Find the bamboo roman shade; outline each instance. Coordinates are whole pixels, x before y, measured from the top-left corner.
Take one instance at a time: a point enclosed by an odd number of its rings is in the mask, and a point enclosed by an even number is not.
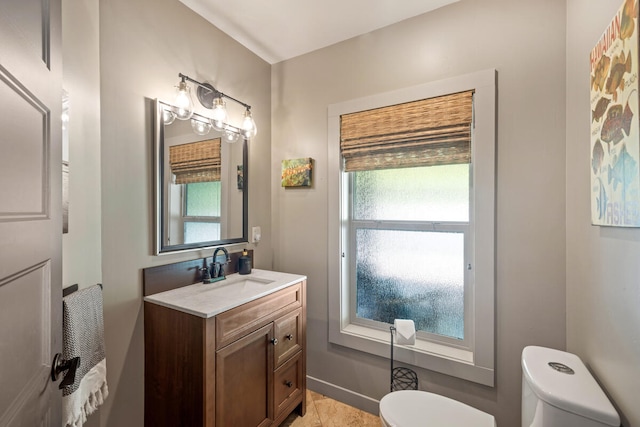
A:
[[[175,184],[184,184],[201,182],[220,181],[221,155],[221,138],[217,138],[209,140],[198,142],[172,146],[169,147],[169,159],[171,171],[175,176]]]
[[[345,172],[449,164],[471,163],[472,90],[459,93],[342,115],[341,120],[341,152],[345,162]]]

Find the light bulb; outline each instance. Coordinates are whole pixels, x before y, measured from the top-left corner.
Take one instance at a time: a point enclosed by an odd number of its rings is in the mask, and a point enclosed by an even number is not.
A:
[[[255,136],[257,132],[257,128],[255,123],[253,119],[249,108],[247,108],[244,114],[244,118],[241,126],[243,133],[246,138],[251,138]]]
[[[176,116],[174,112],[171,109],[167,108],[163,108],[163,122],[164,126],[172,124],[175,120]]]
[[[213,104],[214,106],[212,114],[213,116],[211,120],[213,126],[216,130],[220,131],[224,130],[224,126],[228,121],[228,116],[225,102],[221,95],[215,99]]]
[[[194,118],[192,118],[191,121],[191,125],[194,132],[198,135],[204,135],[208,134],[211,128],[211,123],[207,122]]]
[[[176,113],[176,117],[181,120],[186,120],[192,117],[193,111],[193,102],[191,98],[190,88],[187,84],[183,79],[179,84],[177,88],[177,93],[175,101]]]
[[[226,130],[224,133],[224,138],[226,142],[231,143],[235,143],[239,138],[239,134],[231,130]]]

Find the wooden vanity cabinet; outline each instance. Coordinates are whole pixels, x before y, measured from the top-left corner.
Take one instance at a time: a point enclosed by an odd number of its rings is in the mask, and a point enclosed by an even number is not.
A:
[[[145,301],[145,426],[152,426],[261,427],[278,426],[295,409],[302,417],[306,409],[306,351],[305,347],[306,307],[305,297],[306,280],[221,313],[209,319],[202,318]]]

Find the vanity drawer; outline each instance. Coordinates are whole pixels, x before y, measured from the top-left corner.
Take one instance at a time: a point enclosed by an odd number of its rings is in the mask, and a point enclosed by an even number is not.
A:
[[[302,352],[298,352],[293,358],[275,371],[274,378],[274,388],[275,418],[302,394],[302,390],[303,376],[302,367]]]
[[[302,306],[302,283],[297,283],[286,288],[274,293],[247,303],[224,312],[216,316],[216,350],[220,349],[254,330],[273,321],[288,312]]]
[[[300,350],[302,341],[301,314],[302,310],[300,308],[279,318],[274,321],[274,337],[278,340],[275,346],[275,367],[282,365],[288,359]]]

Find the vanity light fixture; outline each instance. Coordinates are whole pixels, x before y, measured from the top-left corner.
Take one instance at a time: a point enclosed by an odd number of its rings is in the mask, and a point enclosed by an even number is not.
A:
[[[186,76],[181,76],[182,78],[177,87],[176,86],[177,92],[175,103],[176,109],[175,113],[177,118],[181,120],[186,120],[191,118],[194,109],[190,89],[186,82]]]
[[[213,102],[213,116],[211,120],[213,126],[216,130],[221,131],[224,129],[224,124],[228,122],[228,114],[226,108],[226,103],[222,97],[216,97]]]
[[[244,118],[242,124],[242,128],[244,135],[248,138],[252,138],[257,132],[257,128],[252,116],[251,112],[249,108],[247,108],[244,114]]]
[[[198,135],[204,135],[208,134],[211,129],[212,125],[210,121],[203,117],[192,117],[191,122],[192,130]]]
[[[165,126],[168,125],[172,124],[175,120],[176,118],[176,114],[171,110],[167,108],[163,108],[163,122]]]
[[[235,132],[228,130],[227,129],[224,133],[224,140],[229,143],[233,143],[239,140],[239,134]]]
[[[192,117],[193,113],[193,103],[191,100],[190,88],[187,82],[193,83],[197,88],[197,95],[199,100],[204,107],[212,110],[212,116],[207,124],[202,121],[203,116],[197,115],[199,117],[192,119],[192,127],[195,133],[200,135],[204,135],[208,133],[212,127],[217,130],[223,132],[225,141],[230,142],[236,142],[241,135],[248,139],[254,137],[257,132],[257,127],[251,113],[251,106],[217,90],[211,84],[199,82],[179,72],[180,81],[177,87],[178,91],[175,103],[175,111],[173,112],[178,119],[186,120]],[[240,127],[229,124],[225,98],[235,102],[241,105],[245,108],[244,117]]]

